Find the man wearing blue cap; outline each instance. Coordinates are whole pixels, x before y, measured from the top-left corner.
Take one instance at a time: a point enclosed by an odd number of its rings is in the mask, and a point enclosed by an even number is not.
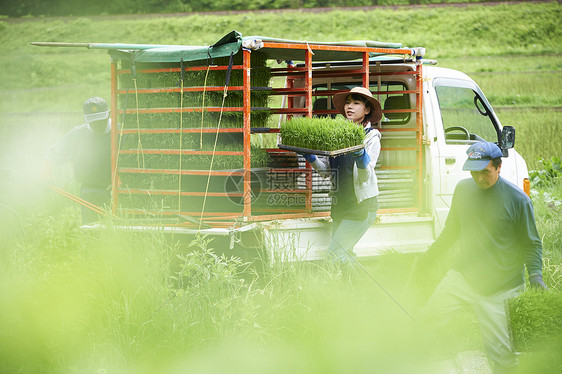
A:
[[[459,250],[452,268],[438,285],[422,312],[423,316],[444,324],[449,313],[471,303],[478,319],[486,353],[495,373],[507,373],[519,363],[512,348],[507,309],[507,300],[520,294],[524,287],[524,269],[526,265],[531,286],[547,290],[542,278],[542,245],[536,228],[531,200],[521,189],[500,177],[502,151],[496,144],[489,142],[478,142],[469,147],[463,170],[470,171],[472,178],[460,181],[455,189],[451,207],[442,232],[429,249],[422,263],[431,263],[454,244],[458,242]]]

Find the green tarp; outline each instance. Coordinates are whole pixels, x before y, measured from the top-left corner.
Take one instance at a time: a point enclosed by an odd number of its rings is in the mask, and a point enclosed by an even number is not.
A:
[[[243,37],[238,31],[232,31],[223,37],[213,45],[205,46],[168,45],[118,44],[93,43],[88,47],[96,49],[107,49],[112,57],[129,61],[133,58],[137,62],[153,63],[158,62],[179,62],[182,58],[185,62],[230,56],[239,52],[244,42],[255,40],[290,43],[355,46],[389,48],[402,48],[401,43],[384,43],[373,41],[366,41],[324,42],[302,41],[255,36]],[[305,57],[305,50],[274,48],[259,49],[268,59],[282,60],[303,61]],[[313,61],[339,61],[354,60],[362,58],[362,54],[358,52],[342,52],[314,50]]]
[[[164,45],[160,46],[156,45],[126,45],[121,49],[118,44],[114,44],[108,51],[112,57],[127,60],[133,59],[137,62],[178,62],[182,59],[185,61],[191,61],[230,56],[231,52],[235,54],[240,50],[242,42],[242,35],[236,31],[232,31],[219,40],[218,42],[210,46],[204,46]],[[99,48],[103,49],[104,45],[94,46],[91,48]]]

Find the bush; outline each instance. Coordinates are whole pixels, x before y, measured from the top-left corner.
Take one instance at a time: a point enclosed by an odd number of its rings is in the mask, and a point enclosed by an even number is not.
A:
[[[530,178],[532,187],[540,187],[548,185],[551,185],[555,178],[559,178],[562,173],[560,157],[552,157],[549,159],[539,158],[539,163],[543,168],[543,170],[533,170],[529,171]]]

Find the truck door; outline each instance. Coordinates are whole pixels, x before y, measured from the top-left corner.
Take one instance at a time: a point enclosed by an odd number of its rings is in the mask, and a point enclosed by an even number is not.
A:
[[[437,190],[439,195],[435,202],[435,207],[438,220],[438,226],[443,224],[449,209],[455,187],[459,180],[470,177],[470,173],[461,169],[466,159],[466,150],[473,143],[484,140],[499,144],[501,137],[501,126],[491,106],[480,89],[473,81],[453,78],[437,78],[433,80],[438,108],[435,118],[435,140],[438,144],[439,154],[438,158],[440,186]],[[503,158],[502,175],[510,173],[515,167],[507,165],[515,158]]]

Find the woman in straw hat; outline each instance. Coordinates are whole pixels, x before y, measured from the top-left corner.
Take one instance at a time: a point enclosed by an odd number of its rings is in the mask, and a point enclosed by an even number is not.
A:
[[[354,247],[375,220],[379,205],[377,199],[379,193],[375,168],[381,147],[380,140],[381,134],[374,126],[379,122],[382,116],[381,105],[367,88],[355,87],[349,91],[335,94],[332,99],[334,107],[349,120],[364,128],[366,135],[364,149],[350,154],[345,154],[335,157],[324,158],[309,154],[304,156],[311,166],[321,174],[326,176],[331,174],[333,187],[331,213],[333,223],[332,228],[332,239],[328,249],[328,258],[344,263],[355,261]]]

